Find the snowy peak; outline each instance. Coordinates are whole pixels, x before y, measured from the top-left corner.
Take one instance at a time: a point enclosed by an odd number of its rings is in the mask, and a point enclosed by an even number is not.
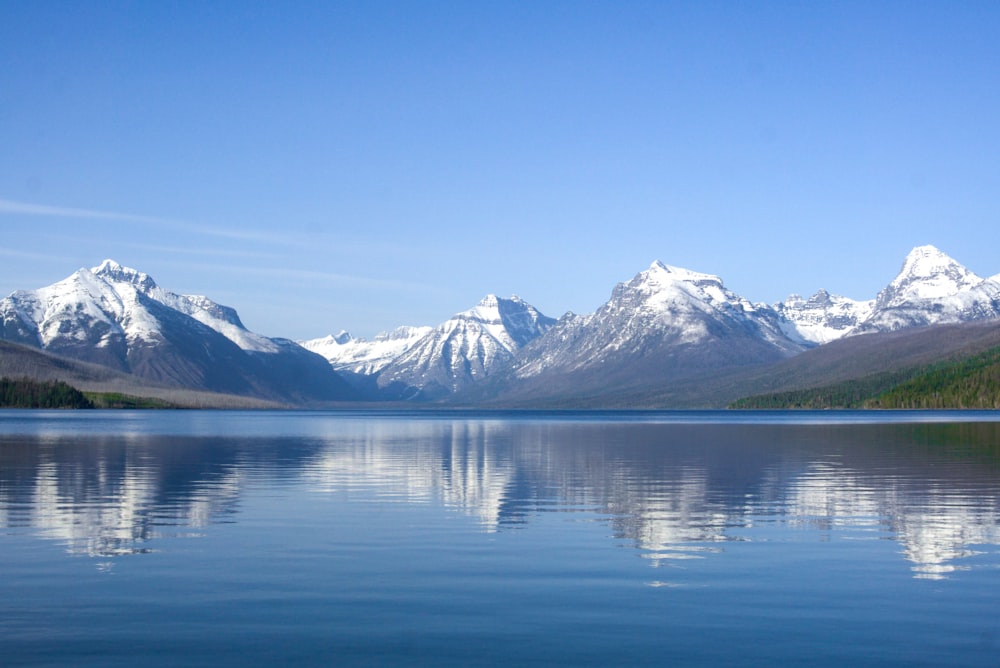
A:
[[[543,333],[555,321],[541,314],[538,310],[514,294],[508,300],[492,294],[485,296],[474,308],[457,314],[450,320],[440,326],[447,329],[459,321],[472,321],[480,324],[509,351],[513,351]]]
[[[714,317],[721,313],[737,317],[757,311],[756,307],[748,300],[728,290],[719,276],[690,270],[655,261],[646,271],[641,272],[628,282],[618,284],[614,290],[610,301],[604,307],[658,316],[666,325],[671,320],[684,327],[683,318],[679,318],[679,314],[696,312]]]
[[[513,369],[514,378],[544,393],[547,386],[564,386],[570,393],[595,382],[604,388],[616,385],[624,387],[644,383],[667,384],[674,378],[709,369],[771,361],[802,351],[801,339],[788,337],[777,314],[767,305],[756,305],[726,288],[719,276],[656,262],[630,280],[617,284],[607,302],[589,316],[564,317],[546,334],[520,352]],[[595,386],[591,391],[604,391]]]
[[[324,357],[335,370],[349,372],[366,376],[376,374],[409,349],[418,341],[432,331],[432,327],[420,327],[402,326],[388,332],[379,333],[370,341],[363,338],[355,338],[343,330],[338,334],[316,339],[298,342],[301,346]]]
[[[787,328],[809,341],[822,344],[844,336],[945,323],[956,323],[979,319],[1000,317],[1000,284],[980,277],[934,246],[924,245],[915,248],[908,253],[897,276],[871,301],[859,302],[820,291],[807,301],[794,295],[784,302],[774,305],[775,310],[788,322]]]
[[[503,311],[522,310],[526,307],[531,308],[525,302],[515,295],[508,299],[501,298],[494,294],[488,294],[472,308],[457,314],[453,317],[460,319],[478,320],[484,322],[493,322],[501,320]]]
[[[149,275],[108,259],[92,269],[81,269],[62,281],[40,289],[18,291],[2,302],[5,321],[14,323],[13,313],[18,315],[19,324],[6,326],[5,330],[15,328],[19,331],[15,339],[48,348],[92,341],[99,347],[127,345],[137,341],[154,343],[162,340],[162,319],[173,312],[192,318],[221,334],[245,351],[276,353],[280,347],[275,341],[246,329],[235,310],[202,296],[183,296],[161,289]]]
[[[876,307],[880,309],[894,307],[913,300],[938,299],[952,296],[977,285],[982,282],[981,278],[943,252],[931,245],[915,247],[907,256],[899,273],[886,288],[881,291],[876,300]]]
[[[457,314],[422,337],[381,371],[378,380],[379,387],[406,397],[439,398],[484,378],[509,365],[515,352],[529,342],[539,337],[556,322],[516,296],[506,299],[489,294],[472,308]]]
[[[146,291],[156,288],[156,284],[149,275],[131,268],[123,266],[111,259],[106,259],[99,266],[95,267],[90,270],[94,275],[111,282],[125,283],[130,284],[144,291]]]
[[[639,274],[642,279],[652,285],[661,285],[666,281],[674,282],[679,281],[699,285],[722,285],[722,280],[719,276],[698,272],[684,268],[665,264],[657,260],[650,265],[649,269]]]
[[[943,274],[951,276],[958,282],[965,281],[970,277],[975,283],[980,279],[962,265],[933,245],[925,245],[913,248],[905,259],[900,275],[918,278],[928,278]]]
[[[620,295],[629,291],[645,297],[667,294],[684,294],[708,301],[727,301],[730,297],[726,292],[720,277],[665,264],[657,260],[652,263],[648,269],[637,274],[630,282],[617,285],[616,293]]]
[[[905,328],[947,323],[955,323],[1000,317],[1000,284],[990,280],[984,280],[935,247],[928,245],[914,248],[907,256],[899,273],[877,296],[873,314],[852,333],[864,333],[880,331],[891,331]]]
[[[794,294],[784,301],[773,305],[774,310],[786,321],[785,330],[792,336],[798,336],[808,342],[820,344],[826,343],[846,335],[871,315],[875,300],[859,301],[837,295],[832,295],[821,288],[807,300]]]
[[[499,308],[500,299],[495,294],[489,294],[482,299],[472,308],[454,315],[453,319],[471,320],[488,323],[500,321]]]

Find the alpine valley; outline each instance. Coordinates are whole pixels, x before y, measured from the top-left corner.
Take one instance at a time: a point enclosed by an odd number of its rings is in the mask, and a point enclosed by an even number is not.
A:
[[[908,253],[897,276],[871,300],[857,301],[820,290],[807,299],[796,295],[776,304],[755,303],[727,289],[719,277],[657,262],[612,290],[609,300],[591,314],[548,318],[521,298],[490,295],[438,326],[404,326],[367,340],[344,333],[300,342],[261,336],[245,328],[235,310],[201,296],[179,295],[160,288],[149,275],[108,260],[45,288],[15,291],[0,303],[0,375],[64,381],[82,390],[162,397],[179,406],[320,406],[381,402],[513,407],[719,407],[747,395],[815,387],[880,374],[904,374],[908,370],[1000,347],[1000,275],[982,279],[933,246],[921,246]]]

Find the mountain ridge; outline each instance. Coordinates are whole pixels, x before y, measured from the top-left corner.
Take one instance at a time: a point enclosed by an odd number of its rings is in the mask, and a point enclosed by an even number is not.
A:
[[[932,245],[912,249],[894,278],[872,300],[858,301],[819,290],[807,299],[795,295],[775,304],[756,303],[730,290],[719,276],[654,261],[646,269],[615,285],[607,301],[590,314],[567,313],[557,320],[544,315],[520,297],[501,298],[492,293],[437,326],[403,326],[367,339],[356,339],[346,332],[300,342],[262,336],[245,328],[236,310],[199,295],[179,295],[163,289],[147,274],[109,260],[40,289],[16,291],[0,302],[0,338],[114,369],[169,386],[228,393],[298,405],[317,405],[348,401],[414,401],[492,405],[582,402],[593,404],[677,402],[684,387],[692,400],[721,379],[757,378],[762,387],[774,384],[760,373],[776,373],[797,358],[824,360],[811,351],[838,348],[840,342],[888,333],[964,323],[1000,322],[1000,275],[983,279]]]

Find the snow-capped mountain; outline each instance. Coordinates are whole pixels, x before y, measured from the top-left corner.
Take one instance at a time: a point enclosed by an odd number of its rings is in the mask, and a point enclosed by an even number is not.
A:
[[[774,304],[773,308],[786,322],[784,329],[793,338],[798,337],[807,342],[823,344],[849,334],[862,322],[871,316],[875,300],[859,301],[837,295],[832,295],[822,288],[807,300],[794,294],[784,301]]]
[[[249,332],[233,309],[201,296],[175,294],[159,287],[149,275],[109,260],[41,289],[16,291],[0,302],[0,337],[171,385],[300,403],[338,399],[479,399],[592,398],[657,391],[675,382],[693,382],[741,367],[766,364],[843,337],[931,325],[1000,318],[1000,274],[984,280],[933,246],[921,246],[910,252],[897,276],[873,300],[857,301],[821,290],[806,300],[796,295],[772,306],[751,301],[727,289],[719,277],[657,262],[614,288],[609,300],[590,315],[566,314],[556,322],[517,297],[502,299],[493,295],[436,327],[402,327],[365,341],[345,333],[297,343]]]
[[[959,322],[1000,317],[1000,281],[981,278],[934,246],[924,245],[913,249],[907,256],[899,273],[876,297],[872,314],[854,330],[852,334],[897,330],[902,328]]]
[[[30,345],[77,359],[98,363],[148,379],[177,386],[284,400],[347,398],[347,384],[319,357],[286,340],[267,338],[246,329],[233,309],[216,303],[206,297],[180,295],[161,289],[149,275],[108,260],[91,269],[81,269],[64,280],[38,290],[18,290],[0,302],[0,338]]]
[[[345,331],[335,335],[299,342],[301,346],[323,356],[336,371],[368,376],[376,374],[398,357],[411,348],[414,344],[433,330],[430,326],[413,327],[409,326],[401,326],[391,331],[378,334],[370,341],[364,338],[355,338]]]
[[[719,277],[656,262],[628,282],[617,285],[608,301],[591,315],[567,314],[542,337],[521,350],[504,382],[511,386],[526,382],[539,393],[546,387],[581,390],[589,386],[594,392],[652,382],[669,383],[672,379],[715,368],[753,364],[780,359],[805,349],[803,343],[787,336],[777,313],[767,305],[753,303],[727,289]]]
[[[831,295],[822,289],[807,301],[794,294],[787,300],[773,306],[787,323],[786,328],[792,336],[797,335],[810,342],[821,344],[846,336],[939,324],[948,324],[1000,317],[1000,282],[995,278],[983,279],[935,247],[927,245],[915,248],[907,255],[897,276],[872,300],[858,301]]]
[[[383,393],[393,397],[431,399],[445,396],[484,378],[509,365],[516,351],[545,332],[555,322],[516,296],[506,299],[490,294],[471,309],[460,313],[423,335],[381,369],[376,383]]]

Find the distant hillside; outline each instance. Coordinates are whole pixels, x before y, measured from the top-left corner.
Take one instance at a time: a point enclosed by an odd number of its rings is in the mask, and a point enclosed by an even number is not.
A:
[[[730,408],[782,409],[787,408],[824,409],[837,408],[963,409],[1000,409],[1000,346],[981,353],[924,366],[891,372],[871,374],[860,378],[821,387],[751,396],[732,402]]]
[[[243,397],[209,392],[195,391],[158,384],[99,365],[82,362],[49,353],[36,348],[0,340],[0,375],[12,378],[28,378],[38,381],[62,381],[86,393],[115,393],[130,397],[129,401],[139,398],[149,398],[175,407],[192,408],[231,408],[235,409],[282,408],[282,404]]]

